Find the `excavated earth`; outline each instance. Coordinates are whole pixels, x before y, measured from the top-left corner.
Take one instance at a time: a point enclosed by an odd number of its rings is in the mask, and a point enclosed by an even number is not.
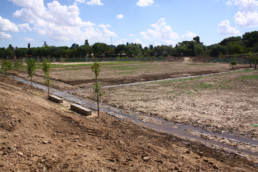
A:
[[[59,105],[48,101],[46,97],[46,93],[42,91],[0,75],[0,171],[79,171],[83,170],[88,171],[249,171],[257,171],[255,164],[239,155],[227,153],[224,151],[207,147],[201,143],[188,141],[137,126],[128,121],[115,119],[103,113],[98,117],[93,116],[89,117],[83,117],[69,110],[70,101]]]

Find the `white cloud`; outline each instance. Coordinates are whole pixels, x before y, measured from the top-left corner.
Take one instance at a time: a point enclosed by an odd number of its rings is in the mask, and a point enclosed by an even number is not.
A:
[[[0,39],[11,39],[11,35],[9,34],[3,33],[5,32],[0,32]]]
[[[192,39],[198,35],[194,33],[188,31],[186,34],[182,35],[183,38],[188,39]]]
[[[165,18],[162,18],[158,20],[157,23],[151,25],[151,28],[146,31],[141,32],[140,35],[145,39],[149,41],[155,42],[155,44],[166,44],[173,45],[175,44],[175,40],[179,38],[179,35],[175,32],[173,32],[171,26],[166,23]]]
[[[91,0],[86,3],[89,5],[105,5],[100,1],[102,0]]]
[[[230,0],[225,3],[228,5],[233,5],[238,6],[239,10],[238,11],[234,16],[236,24],[239,26],[257,27],[258,25],[258,1],[256,0]]]
[[[75,0],[75,2],[80,3],[85,3],[85,0]]]
[[[134,37],[136,35],[132,34],[129,34],[130,37]]]
[[[121,14],[119,14],[115,17],[118,19],[123,19],[125,17]]]
[[[15,4],[22,7],[21,9],[16,11],[14,14],[15,17],[22,19],[30,24],[29,27],[24,27],[28,29],[28,31],[31,26],[38,34],[47,36],[53,40],[58,41],[82,42],[86,39],[92,40],[90,42],[103,41],[109,41],[111,36],[114,37],[117,35],[109,29],[111,25],[97,25],[94,23],[87,21],[82,21],[79,15],[80,15],[79,9],[76,3],[72,5],[61,5],[58,1],[54,1],[44,6],[43,0],[10,0]],[[39,4],[35,6],[33,3]]]
[[[0,16],[0,29],[1,31],[14,32],[18,32],[19,30],[19,29],[16,24],[12,22],[7,19],[5,19]]]
[[[21,31],[26,31],[27,30],[32,31],[32,30],[28,23],[23,23],[25,24],[18,24],[19,29],[23,30]]]
[[[31,38],[26,37],[25,39],[24,37],[24,40],[30,42],[34,40]]]
[[[226,35],[233,36],[242,34],[240,32],[240,31],[230,25],[230,21],[226,19],[227,20],[222,21],[219,25],[218,23],[218,33],[221,35]]]
[[[152,5],[154,2],[154,0],[139,0],[136,4],[139,6],[144,7]]]

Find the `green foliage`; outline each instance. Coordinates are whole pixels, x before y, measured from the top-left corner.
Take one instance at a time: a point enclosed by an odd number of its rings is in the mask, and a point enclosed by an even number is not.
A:
[[[235,68],[233,67],[237,65],[237,62],[235,60],[230,62],[230,67],[233,68]]]
[[[12,63],[11,62],[7,60],[3,60],[1,65],[1,69],[6,76],[7,72],[7,71],[11,69],[12,65]]]
[[[45,78],[46,83],[48,87],[48,96],[49,94],[50,80],[50,73],[51,63],[46,60],[48,59],[45,58],[42,63],[42,71],[44,72]]]
[[[95,43],[92,47],[92,49],[94,53],[95,56],[97,57],[101,56],[105,56],[105,53],[112,53],[114,52],[114,48],[104,43]]]
[[[36,67],[36,63],[34,58],[30,58],[32,59],[27,59],[27,69],[28,77],[30,77],[31,81],[31,86],[32,84],[32,78],[35,72]]]
[[[23,61],[21,60],[15,60],[15,62],[13,64],[13,69],[16,70],[21,70],[23,67]]]
[[[247,76],[242,76],[238,79],[243,80],[254,80],[258,79],[258,75],[245,75]]]

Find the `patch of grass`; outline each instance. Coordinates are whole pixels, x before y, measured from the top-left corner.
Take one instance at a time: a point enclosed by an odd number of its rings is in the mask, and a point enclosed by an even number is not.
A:
[[[194,66],[210,66],[215,64],[207,63],[186,63],[187,65]]]
[[[130,65],[132,66],[124,65],[112,66],[108,67],[108,69],[115,70],[122,70],[120,71],[129,70],[136,70],[148,67],[148,65],[143,65],[145,64],[141,65]]]
[[[258,79],[258,75],[245,75],[247,76],[242,76],[237,79],[243,80],[247,80]]]

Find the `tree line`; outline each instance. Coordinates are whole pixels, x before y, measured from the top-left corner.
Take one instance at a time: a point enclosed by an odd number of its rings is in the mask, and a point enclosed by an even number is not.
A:
[[[8,59],[28,57],[44,57],[67,58],[72,58],[97,57],[133,57],[137,56],[144,57],[153,57],[184,56],[213,57],[218,57],[223,55],[227,55],[244,54],[250,52],[254,53],[258,53],[258,31],[251,32],[246,32],[243,36],[231,37],[227,38],[216,44],[208,46],[204,45],[200,40],[199,36],[194,37],[192,41],[185,41],[179,42],[176,46],[168,45],[163,45],[155,46],[151,45],[144,47],[140,44],[135,43],[131,43],[121,44],[116,46],[112,45],[108,45],[104,43],[96,43],[90,46],[88,40],[85,40],[84,45],[79,45],[75,43],[70,46],[72,47],[64,46],[57,47],[55,46],[48,46],[45,41],[43,47],[30,47],[29,43],[27,48],[14,47],[10,44],[7,48],[0,48],[0,58],[4,59]]]

